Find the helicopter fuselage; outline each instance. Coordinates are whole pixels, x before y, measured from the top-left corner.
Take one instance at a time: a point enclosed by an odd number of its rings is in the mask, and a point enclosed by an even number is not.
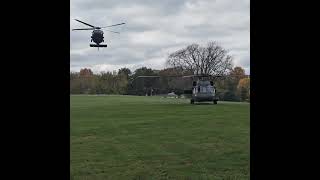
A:
[[[99,47],[107,47],[107,44],[99,44],[103,42],[104,42],[104,38],[103,34],[104,34],[102,30],[101,29],[103,28],[115,26],[126,24],[124,23],[115,24],[103,27],[95,26],[79,20],[78,19],[74,19],[77,21],[88,26],[90,26],[90,28],[81,28],[71,29],[74,30],[93,30],[92,33],[91,38],[91,42],[93,42],[96,44],[90,44],[90,47],[98,47],[98,51],[99,49]],[[114,33],[118,33],[120,32],[109,31]]]
[[[195,83],[192,89],[192,93],[191,102],[192,105],[195,101],[196,102],[213,101],[214,103],[215,104],[216,104],[218,100],[216,94],[216,90],[212,83],[209,81],[199,81]]]
[[[103,42],[104,42],[104,38],[103,34],[104,34],[102,30],[96,29],[94,30],[93,30],[91,38],[91,42],[92,41],[94,42],[98,45]]]

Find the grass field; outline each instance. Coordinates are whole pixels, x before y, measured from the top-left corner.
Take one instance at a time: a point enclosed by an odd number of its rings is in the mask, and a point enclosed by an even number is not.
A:
[[[217,106],[211,104],[191,105],[188,99],[175,99],[156,97],[122,96],[70,96],[71,104],[71,153],[71,179],[86,179],[90,180],[101,179],[205,179],[219,180],[224,179],[249,179],[250,143],[249,139],[250,107],[248,103],[218,102]]]

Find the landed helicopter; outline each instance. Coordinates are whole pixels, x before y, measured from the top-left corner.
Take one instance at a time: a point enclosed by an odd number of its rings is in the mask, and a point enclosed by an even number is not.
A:
[[[121,25],[126,24],[124,23],[116,24],[103,27],[94,26],[92,25],[79,20],[75,19],[77,21],[88,26],[90,26],[90,28],[84,28],[72,29],[73,31],[76,30],[93,30],[92,33],[91,38],[91,42],[93,42],[96,44],[90,44],[90,47],[98,47],[98,51],[99,49],[99,47],[107,47],[107,44],[102,44],[100,43],[104,42],[104,33],[101,29],[109,27]],[[105,30],[113,33],[117,33],[119,34],[121,33],[113,31],[107,30]]]
[[[198,76],[199,79],[197,81],[193,81],[192,94],[190,101],[191,104],[193,104],[196,102],[213,102],[213,104],[217,104],[218,100],[219,100],[216,94],[216,88],[214,85],[213,81],[208,78],[211,76]]]
[[[134,79],[131,83],[131,84],[133,88],[133,83],[139,79],[143,80],[142,85],[143,83],[143,86],[151,87],[150,90],[153,91],[153,89],[159,89],[161,83],[161,81],[163,85],[164,79],[171,78],[175,78],[176,80],[175,82],[171,83],[173,85],[168,85],[169,83],[168,82],[167,86],[171,86],[174,89],[183,89],[183,93],[182,93],[185,97],[190,98],[190,102],[191,104],[195,104],[197,102],[211,102],[216,105],[219,100],[218,96],[217,95],[216,87],[214,85],[214,80],[219,77],[221,77],[222,76],[200,75],[191,75],[189,76],[139,76]],[[151,81],[144,81],[144,79],[148,79]],[[191,82],[189,81],[192,80]]]

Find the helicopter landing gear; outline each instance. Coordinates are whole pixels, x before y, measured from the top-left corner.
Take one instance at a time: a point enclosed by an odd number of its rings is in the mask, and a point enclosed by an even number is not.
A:
[[[191,104],[194,104],[194,100],[192,98],[190,101]]]

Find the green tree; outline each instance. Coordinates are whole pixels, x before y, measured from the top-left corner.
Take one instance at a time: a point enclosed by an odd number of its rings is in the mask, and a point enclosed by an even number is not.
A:
[[[127,94],[128,88],[128,78],[126,74],[122,73],[118,74],[115,78],[116,86],[116,90],[117,94]]]
[[[80,84],[80,80],[79,76],[80,78],[79,72],[70,72],[70,93],[73,94],[79,94],[81,93]]]
[[[118,75],[123,74],[125,75],[128,80],[129,78],[129,77],[132,73],[130,69],[128,68],[122,68],[118,70]]]
[[[133,78],[135,78],[139,76],[153,76],[157,75],[151,68],[143,67],[136,69],[133,75]]]

